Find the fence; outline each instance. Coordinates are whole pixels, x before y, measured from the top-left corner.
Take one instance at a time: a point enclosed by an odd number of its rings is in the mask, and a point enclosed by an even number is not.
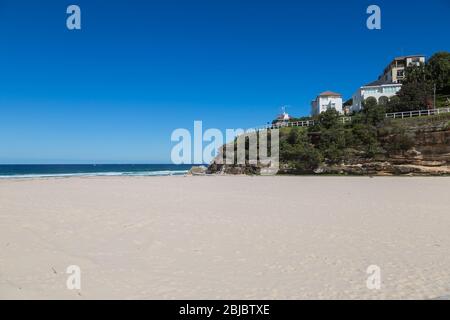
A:
[[[414,111],[410,111],[393,113],[389,113],[385,114],[385,117],[391,119],[401,119],[414,117],[429,116],[442,114],[446,113],[450,113],[450,108],[441,108],[437,109],[421,110]],[[255,128],[255,130],[273,129],[277,129],[287,127],[309,127],[314,125],[319,122],[315,120],[305,120],[307,121],[289,122],[282,122],[275,124],[268,125]],[[340,117],[341,121],[344,123],[352,121],[352,117]]]
[[[415,117],[428,116],[437,115],[445,113],[450,113],[450,108],[441,108],[439,109],[420,110],[414,111],[401,112],[393,113],[389,113],[385,114],[386,118],[393,118],[391,119],[402,118],[400,119],[407,118]]]

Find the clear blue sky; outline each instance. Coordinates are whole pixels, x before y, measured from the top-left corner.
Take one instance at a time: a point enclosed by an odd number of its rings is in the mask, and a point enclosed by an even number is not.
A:
[[[450,51],[450,0],[410,1],[403,0],[375,1],[350,0],[342,1],[263,1],[228,0],[182,1],[161,0],[147,1],[127,0],[101,1],[95,0],[49,1],[0,0],[0,163],[142,163],[169,163],[171,146],[170,135],[175,128],[193,128],[193,120],[202,120],[205,128],[245,128],[264,124],[280,112],[280,105],[290,105],[288,112],[295,116],[308,115],[310,101],[321,91],[330,90],[341,92],[346,99],[361,85],[375,79],[389,61],[396,55],[422,53],[428,55],[441,50]],[[371,31],[366,28],[366,7],[376,3],[382,8],[382,31]],[[82,31],[69,31],[66,27],[66,7],[71,4],[80,5],[82,12]]]

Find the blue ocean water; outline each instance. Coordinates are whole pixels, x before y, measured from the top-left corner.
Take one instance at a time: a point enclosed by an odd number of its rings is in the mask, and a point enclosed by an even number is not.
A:
[[[90,176],[158,176],[181,175],[185,174],[193,165],[154,164],[57,164],[55,165],[47,164],[45,165],[0,165],[0,178],[27,178],[50,177]]]

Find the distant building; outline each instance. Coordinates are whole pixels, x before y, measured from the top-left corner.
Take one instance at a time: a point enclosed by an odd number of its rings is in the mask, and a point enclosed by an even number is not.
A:
[[[402,82],[405,78],[405,71],[408,66],[415,65],[417,66],[421,64],[425,63],[425,55],[413,55],[409,56],[396,57],[384,70],[383,74],[378,77],[378,80],[374,81],[359,88],[352,96],[353,102],[351,109],[354,112],[360,111],[363,107],[363,103],[367,98],[372,97],[376,99],[378,103],[389,100],[392,96],[396,95],[401,88]]]
[[[283,109],[283,110],[282,114],[278,115],[276,119],[273,123],[278,125],[282,125],[283,124],[288,123],[291,118]]]
[[[343,102],[341,94],[329,91],[326,91],[317,96],[316,99],[311,102],[311,112],[312,116],[317,115],[329,109],[336,109],[339,113],[343,113]]]
[[[343,114],[346,115],[346,116],[351,114],[351,107],[349,106],[343,106]]]
[[[343,103],[343,111],[344,115],[350,115],[351,111],[351,108],[353,104],[353,99],[351,99],[353,98],[349,99]]]
[[[424,55],[412,55],[406,56],[397,57],[385,68],[383,74],[377,79],[385,83],[401,83],[405,78],[405,70],[408,66],[424,64],[426,59]]]
[[[378,103],[383,101],[387,101],[399,91],[400,91],[402,85],[399,83],[385,83],[382,81],[378,80],[360,87],[352,97],[353,101],[353,104],[350,110],[354,112],[360,111],[363,107],[363,103],[367,98],[371,97],[375,98]]]

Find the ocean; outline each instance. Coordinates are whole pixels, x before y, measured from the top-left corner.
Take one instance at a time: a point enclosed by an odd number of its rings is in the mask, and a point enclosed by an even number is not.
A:
[[[29,178],[52,177],[90,176],[159,176],[182,175],[186,174],[192,165],[155,164],[54,164],[47,164],[43,165],[0,165],[0,178]]]

